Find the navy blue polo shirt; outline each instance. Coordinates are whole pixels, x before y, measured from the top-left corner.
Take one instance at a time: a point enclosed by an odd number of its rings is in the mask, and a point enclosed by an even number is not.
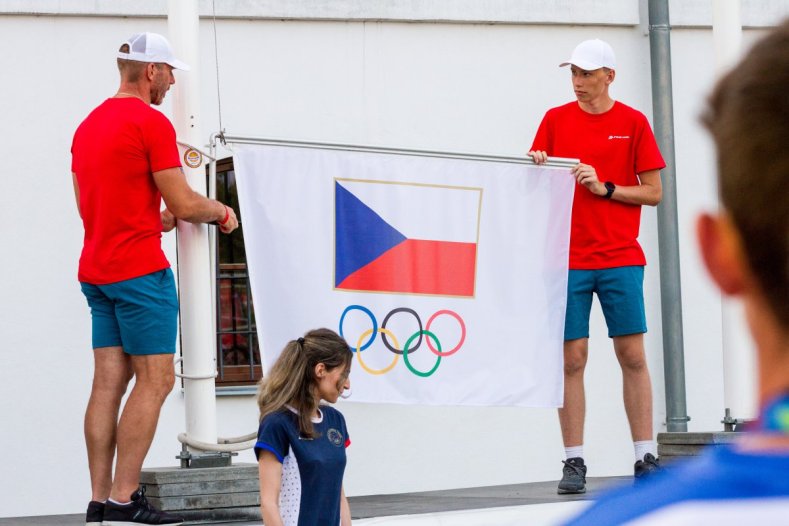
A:
[[[311,439],[300,437],[297,415],[291,410],[286,409],[266,416],[260,423],[255,451],[257,457],[264,450],[271,451],[283,465],[280,493],[280,513],[285,526],[340,525],[340,501],[343,476],[346,463],[346,448],[350,443],[344,418],[340,412],[330,406],[320,406],[318,418],[313,419],[315,437]]]

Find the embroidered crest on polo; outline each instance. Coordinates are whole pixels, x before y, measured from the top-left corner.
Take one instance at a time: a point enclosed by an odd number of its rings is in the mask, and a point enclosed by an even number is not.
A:
[[[334,428],[330,428],[327,432],[327,437],[330,442],[335,446],[340,447],[343,445],[343,436],[341,432]]]

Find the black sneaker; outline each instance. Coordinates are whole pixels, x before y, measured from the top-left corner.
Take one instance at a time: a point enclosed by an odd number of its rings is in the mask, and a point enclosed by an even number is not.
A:
[[[164,525],[177,526],[183,524],[183,519],[179,517],[155,509],[147,500],[145,496],[145,485],[131,495],[131,503],[127,505],[118,505],[108,500],[105,506],[104,513],[103,526],[133,526],[142,524],[151,525]]]
[[[585,487],[587,467],[585,466],[583,458],[579,457],[575,457],[564,461],[563,475],[558,487],[558,494],[578,494],[587,492]]]
[[[663,470],[659,463],[659,459],[654,457],[651,453],[647,453],[642,460],[635,461],[634,472],[635,483],[650,477],[656,473]]]
[[[86,526],[101,526],[103,520],[105,504],[102,502],[94,501],[90,501],[87,509],[86,516]]]

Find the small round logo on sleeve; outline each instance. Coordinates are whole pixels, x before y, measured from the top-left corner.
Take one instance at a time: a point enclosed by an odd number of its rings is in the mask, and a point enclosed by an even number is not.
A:
[[[342,433],[334,428],[330,428],[327,433],[327,437],[330,442],[334,445],[338,447],[342,446],[344,442]]]

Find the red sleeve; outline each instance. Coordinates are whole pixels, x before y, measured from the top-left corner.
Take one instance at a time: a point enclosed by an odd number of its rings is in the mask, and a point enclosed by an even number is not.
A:
[[[146,120],[143,132],[144,141],[151,169],[151,173],[167,169],[181,166],[180,157],[176,141],[176,136],[174,128],[168,119],[157,110],[152,110],[151,117]]]
[[[635,172],[637,174],[652,170],[665,168],[666,164],[660,152],[653,133],[645,116],[642,115],[642,122],[640,123],[636,139]]]
[[[541,122],[531,147],[529,151],[546,151],[551,156],[551,147],[549,133],[549,120],[548,113],[546,113]]]

